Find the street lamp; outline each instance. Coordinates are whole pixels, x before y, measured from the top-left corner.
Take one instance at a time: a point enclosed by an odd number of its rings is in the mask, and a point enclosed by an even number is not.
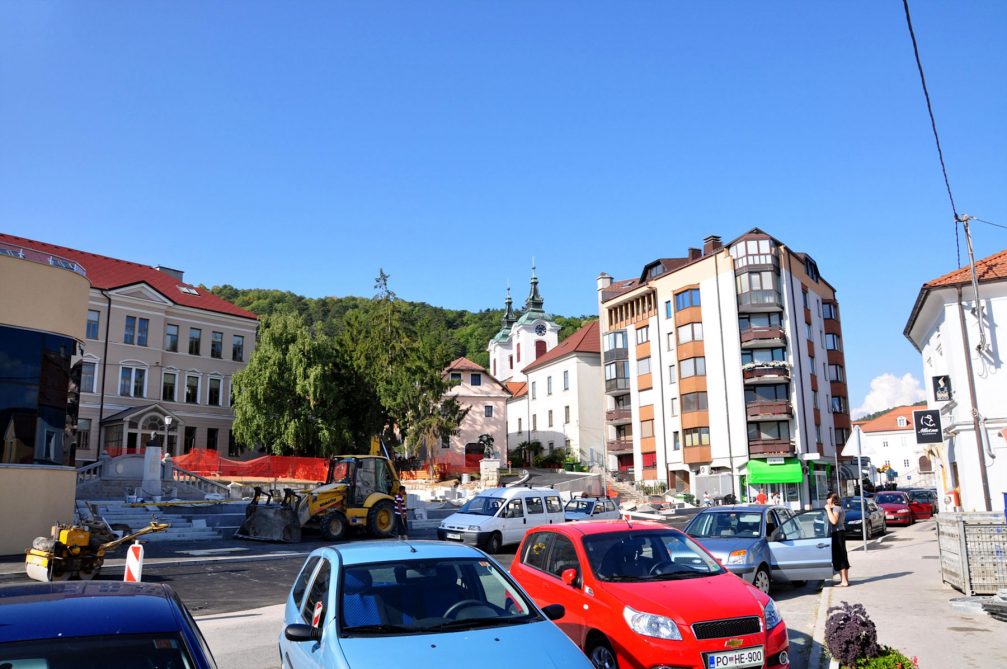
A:
[[[173,416],[165,416],[164,420],[165,426],[164,452],[164,453],[168,453],[169,443],[168,439],[170,427],[173,421]]]

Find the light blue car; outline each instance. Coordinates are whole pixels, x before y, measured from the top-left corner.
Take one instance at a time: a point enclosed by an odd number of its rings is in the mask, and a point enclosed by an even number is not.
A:
[[[732,505],[709,508],[699,513],[684,530],[702,545],[730,571],[746,580],[763,592],[768,594],[772,582],[788,582],[799,585],[806,581],[831,579],[833,574],[831,559],[831,540],[828,536],[824,509],[796,513],[787,507],[760,505]]]
[[[279,639],[280,665],[285,669],[355,669],[398,665],[416,669],[475,666],[485,669],[512,669],[517,661],[523,669],[591,669],[591,664],[577,646],[551,621],[565,615],[561,604],[539,608],[492,558],[477,548],[445,542],[384,540],[359,542],[314,549],[309,555],[286,600],[283,631]]]

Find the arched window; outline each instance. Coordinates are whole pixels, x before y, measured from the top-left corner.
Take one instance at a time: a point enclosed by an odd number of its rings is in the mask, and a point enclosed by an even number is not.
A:
[[[932,467],[931,463],[930,458],[924,455],[919,458],[919,473],[932,473]]]
[[[537,359],[541,356],[546,353],[547,343],[543,340],[537,340],[535,343],[535,358]]]

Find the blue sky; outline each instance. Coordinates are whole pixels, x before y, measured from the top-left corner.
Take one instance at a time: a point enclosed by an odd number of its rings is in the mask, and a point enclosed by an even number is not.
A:
[[[535,256],[547,309],[569,316],[596,312],[594,279],[601,270],[625,279],[655,257],[680,255],[711,233],[730,239],[755,225],[814,257],[841,299],[852,407],[860,406],[877,376],[921,375],[921,360],[901,333],[921,283],[956,268],[955,235],[900,1],[838,3],[774,2],[152,2],[30,2],[0,3],[0,230],[130,260],[183,268],[190,282],[284,289],[311,296],[369,295],[380,266],[403,298],[454,308],[500,307],[509,280],[519,301],[525,297],[531,257]],[[1007,2],[939,3],[913,0],[911,7],[958,210],[1007,226]],[[979,257],[1007,248],[1007,230],[976,224]]]

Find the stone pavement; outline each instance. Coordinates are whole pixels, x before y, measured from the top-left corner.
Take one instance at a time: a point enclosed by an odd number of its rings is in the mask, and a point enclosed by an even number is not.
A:
[[[849,589],[827,584],[823,591],[819,620],[815,630],[815,641],[823,644],[825,610],[844,601],[862,604],[877,627],[879,643],[897,648],[909,657],[918,657],[920,669],[1007,667],[1007,623],[998,622],[981,611],[975,613],[952,606],[952,600],[964,597],[962,593],[941,582],[935,521],[929,520],[904,528],[891,529],[883,541],[871,545],[867,553],[862,551],[860,542],[849,541],[847,545],[851,564]],[[827,650],[822,656],[822,667],[828,663]]]

